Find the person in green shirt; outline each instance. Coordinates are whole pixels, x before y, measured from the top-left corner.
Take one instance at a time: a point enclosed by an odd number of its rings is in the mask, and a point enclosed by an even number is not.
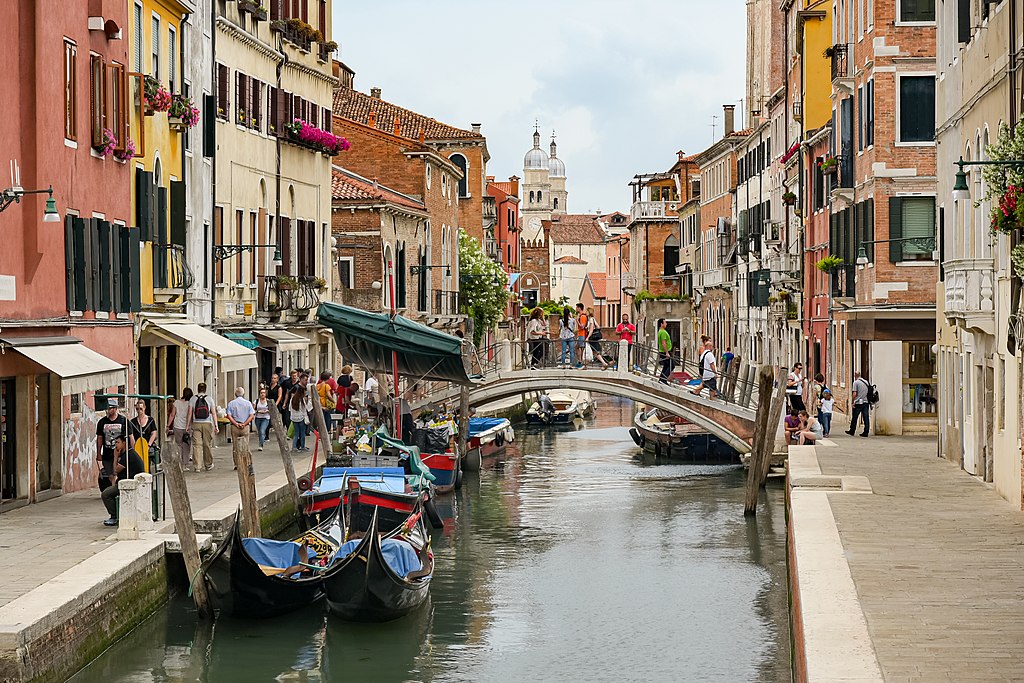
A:
[[[661,370],[659,382],[667,384],[673,368],[673,362],[671,354],[673,346],[670,336],[667,330],[667,321],[663,318],[658,320],[657,345]]]

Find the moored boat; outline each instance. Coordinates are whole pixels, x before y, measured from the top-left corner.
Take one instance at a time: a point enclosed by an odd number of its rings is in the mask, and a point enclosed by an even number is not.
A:
[[[679,417],[669,416],[654,408],[639,410],[634,418],[634,425],[629,431],[631,438],[646,454],[652,455],[659,459],[668,459],[674,462],[701,465],[724,465],[741,464],[740,455],[737,451],[717,437],[701,427]]]
[[[568,389],[553,389],[544,393],[537,402],[533,403],[526,413],[527,424],[544,425],[571,424],[575,419],[587,417],[592,414],[594,406],[591,394],[587,391]]]
[[[469,421],[468,439],[463,466],[466,471],[479,471],[483,459],[500,455],[508,444],[514,440],[515,434],[509,420],[504,418],[471,417]]]

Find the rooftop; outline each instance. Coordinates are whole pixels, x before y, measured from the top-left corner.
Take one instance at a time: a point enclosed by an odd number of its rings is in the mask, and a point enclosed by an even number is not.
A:
[[[421,201],[375,182],[338,166],[333,166],[331,186],[332,192],[332,200],[345,200],[382,201],[412,209],[426,211],[426,207]]]
[[[334,91],[333,102],[333,111],[334,115],[389,132],[395,131],[395,121],[399,122],[397,134],[408,139],[420,140],[421,133],[425,140],[447,140],[454,139],[483,140],[483,136],[478,132],[457,128],[383,100],[376,96],[369,95],[352,89],[341,88]],[[371,113],[374,117],[371,125]]]
[[[549,230],[549,237],[553,242],[563,244],[594,244],[603,243],[605,239],[605,234],[598,222],[600,216],[592,214],[561,214],[554,215],[548,224]]]
[[[571,255],[567,255],[559,258],[554,261],[555,264],[559,264],[584,265],[588,263],[587,261]]]

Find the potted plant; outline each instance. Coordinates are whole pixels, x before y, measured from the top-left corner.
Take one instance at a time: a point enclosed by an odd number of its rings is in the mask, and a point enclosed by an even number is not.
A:
[[[98,144],[94,146],[96,150],[103,158],[107,158],[113,155],[118,142],[112,131],[108,128],[104,128],[102,132],[102,141]]]
[[[250,13],[256,21],[267,20],[267,10],[261,3],[256,0],[239,0],[238,5],[240,11]]]
[[[280,290],[294,290],[297,285],[297,281],[294,277],[288,276],[278,276],[277,281],[277,288]]]
[[[815,267],[819,270],[826,273],[830,273],[836,270],[844,263],[843,260],[833,255],[829,255],[816,262]]]
[[[1000,232],[1009,234],[1023,225],[1024,213],[1024,202],[1022,196],[1024,192],[1024,186],[1009,184],[999,198],[998,206],[992,209],[991,225],[993,233]]]
[[[782,199],[783,203],[787,206],[792,206],[796,204],[797,197],[794,192],[788,191],[782,195]]]
[[[121,150],[115,150],[113,153],[114,159],[123,163],[129,161],[136,156],[136,148],[133,141],[129,138],[125,142],[124,148]]]
[[[183,131],[198,124],[200,115],[198,109],[194,106],[192,101],[189,97],[179,94],[175,94],[171,96],[171,103],[168,109],[168,121],[172,130]]]
[[[1024,279],[1024,242],[1014,247],[1010,252],[1010,258],[1013,270],[1016,274],[1018,278]]]
[[[830,157],[819,162],[819,168],[824,175],[831,175],[838,172],[838,157]]]
[[[169,93],[156,78],[146,75],[144,79],[143,92],[145,115],[152,115],[156,112],[167,112],[171,105],[171,97]]]
[[[777,296],[771,295],[773,296],[769,296],[767,300],[769,304],[775,304],[779,302],[779,298]]]
[[[786,289],[782,289],[778,291],[777,296],[780,301],[788,301],[790,294]]]

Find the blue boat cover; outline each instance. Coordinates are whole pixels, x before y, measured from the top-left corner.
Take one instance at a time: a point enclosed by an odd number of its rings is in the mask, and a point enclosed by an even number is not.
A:
[[[254,561],[260,565],[282,569],[294,566],[303,561],[299,552],[300,544],[293,541],[283,541],[260,538],[243,538],[242,542],[245,550]],[[310,547],[310,558],[316,555],[315,551]]]
[[[469,437],[473,437],[493,428],[509,424],[508,419],[502,418],[472,417],[469,421]]]
[[[402,541],[389,538],[382,541],[382,553],[388,565],[400,576],[404,578],[411,572],[422,569],[422,565],[415,551],[410,544]],[[340,547],[335,559],[344,558],[353,553],[360,543],[362,539],[355,539],[347,542]]]
[[[369,467],[357,468],[329,467],[323,469],[323,474],[316,484],[320,493],[332,491],[340,491],[347,480],[354,476],[360,479],[360,484],[362,488],[399,493],[405,493],[405,471],[401,468],[375,468]],[[310,495],[312,492],[303,492]]]

